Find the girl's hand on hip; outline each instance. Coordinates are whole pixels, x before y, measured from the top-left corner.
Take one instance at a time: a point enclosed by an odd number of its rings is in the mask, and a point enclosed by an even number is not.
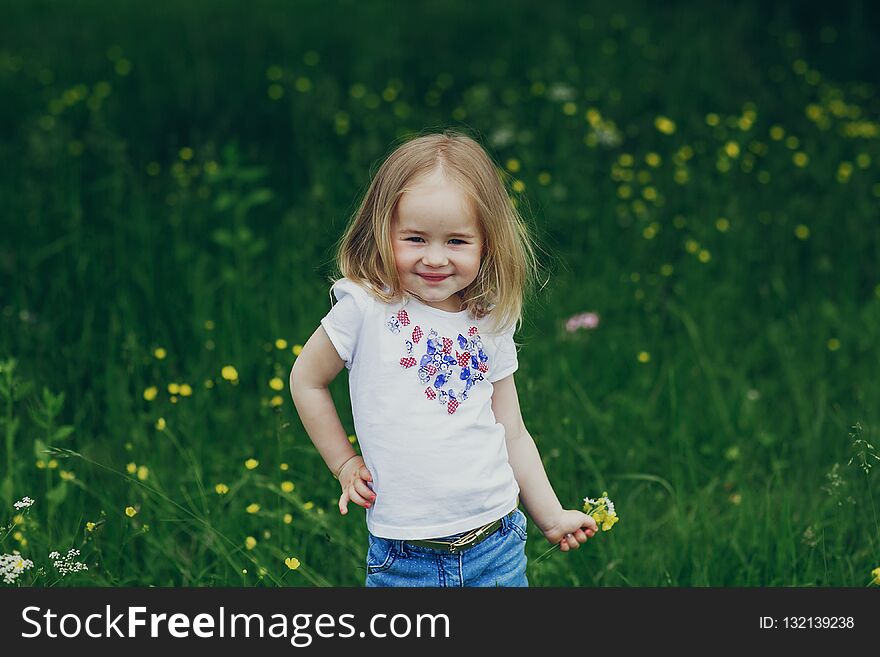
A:
[[[348,502],[351,501],[365,508],[369,508],[376,497],[375,493],[370,489],[367,482],[372,482],[372,475],[366,466],[362,457],[358,455],[347,462],[339,473],[339,480],[342,491],[339,501],[340,514],[345,515],[348,511]]]
[[[567,510],[563,509],[557,518],[554,524],[543,532],[548,541],[553,544],[558,544],[561,551],[565,552],[571,549],[577,549],[598,531],[597,523],[592,517],[578,510]]]

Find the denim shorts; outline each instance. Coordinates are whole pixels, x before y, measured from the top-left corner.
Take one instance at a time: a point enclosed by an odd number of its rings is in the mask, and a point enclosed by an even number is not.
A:
[[[517,508],[502,518],[501,527],[480,543],[457,554],[445,550],[413,545],[402,540],[377,537],[368,532],[369,547],[366,562],[366,587],[529,587],[526,572],[527,559],[525,551],[527,536],[527,522],[525,514]],[[453,540],[468,532],[435,538]]]

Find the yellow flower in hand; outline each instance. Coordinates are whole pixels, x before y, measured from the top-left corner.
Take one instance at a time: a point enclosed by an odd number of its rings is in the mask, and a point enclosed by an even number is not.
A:
[[[591,516],[601,527],[603,531],[609,531],[619,519],[615,510],[614,504],[607,496],[607,492],[603,492],[602,496],[595,500],[588,497],[584,497],[584,512]]]
[[[605,521],[602,525],[602,530],[607,531],[611,529],[616,522],[618,522],[618,519],[615,513],[611,513],[606,515]]]

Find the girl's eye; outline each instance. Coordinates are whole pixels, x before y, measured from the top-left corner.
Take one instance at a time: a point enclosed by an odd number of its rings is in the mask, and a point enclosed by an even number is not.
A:
[[[467,242],[463,242],[465,241],[459,239],[453,238],[453,239],[449,241],[454,242],[456,242],[461,244],[465,244]],[[414,237],[406,238],[405,242],[406,241],[415,240],[419,240],[423,238],[415,236]]]

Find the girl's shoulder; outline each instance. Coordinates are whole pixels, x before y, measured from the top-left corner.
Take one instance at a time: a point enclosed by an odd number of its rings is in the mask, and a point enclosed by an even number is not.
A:
[[[365,281],[358,281],[345,277],[334,280],[330,287],[331,297],[335,297],[337,302],[342,302],[344,298],[350,297],[358,307],[364,310],[371,308],[377,303],[381,303],[372,287]]]

